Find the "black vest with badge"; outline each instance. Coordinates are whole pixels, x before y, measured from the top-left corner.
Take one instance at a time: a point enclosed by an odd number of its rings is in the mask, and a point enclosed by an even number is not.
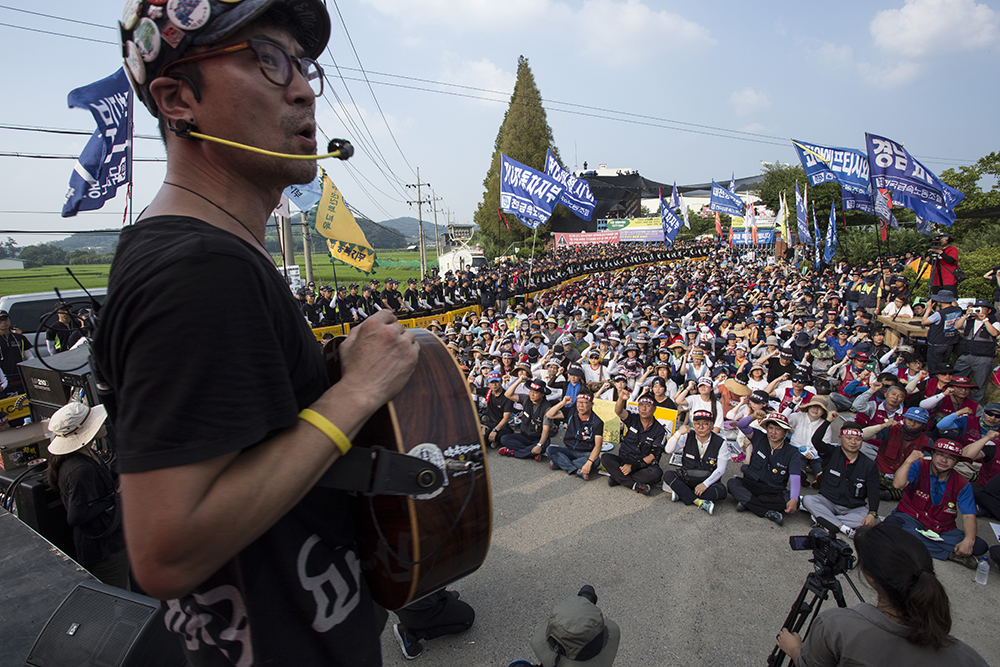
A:
[[[835,447],[822,459],[823,469],[821,480],[820,494],[836,504],[852,508],[864,506],[868,496],[867,479],[875,464],[873,460],[860,453],[854,463],[849,466],[845,455],[840,447]]]
[[[942,319],[928,328],[927,339],[927,345],[951,345],[958,341],[959,332],[955,328],[955,322],[963,315],[963,310],[959,307],[955,305],[949,305],[937,311]]]
[[[759,432],[760,438],[754,438],[753,449],[745,476],[760,483],[778,490],[785,490],[788,485],[792,460],[801,453],[796,448],[791,446],[786,438],[785,445],[776,450],[772,450],[766,434]]]
[[[546,413],[551,406],[549,402],[543,399],[537,406],[528,399],[524,403],[520,432],[529,439],[536,440],[540,438]]]
[[[690,431],[687,435],[684,447],[682,462],[682,469],[714,471],[717,465],[720,450],[724,443],[722,437],[713,432],[703,455],[699,451],[697,436],[694,431]]]
[[[627,418],[619,450],[619,456],[625,461],[642,466],[648,465],[642,460],[652,453],[657,457],[650,465],[655,465],[659,464],[659,458],[666,436],[664,426],[654,419],[651,426],[643,431],[641,420],[637,414],[631,412]]]
[[[973,333],[975,324],[978,320],[973,317],[969,317],[966,321],[960,346],[960,354],[968,354],[974,356],[987,357],[991,358],[995,356],[996,348],[996,339],[989,332],[986,328],[985,323],[981,324],[978,330]]]

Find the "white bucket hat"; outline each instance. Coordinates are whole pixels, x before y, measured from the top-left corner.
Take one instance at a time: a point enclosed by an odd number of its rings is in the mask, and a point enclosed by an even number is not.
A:
[[[48,423],[48,429],[55,436],[48,446],[49,454],[62,455],[69,454],[78,450],[90,443],[95,437],[107,418],[107,413],[103,404],[91,407],[79,402],[71,402],[54,412]]]

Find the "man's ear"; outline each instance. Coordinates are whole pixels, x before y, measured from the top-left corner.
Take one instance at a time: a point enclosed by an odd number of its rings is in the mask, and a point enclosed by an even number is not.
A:
[[[191,123],[195,117],[194,106],[200,99],[200,95],[188,78],[158,77],[149,84],[149,92],[169,127],[173,128],[177,120],[182,120]]]

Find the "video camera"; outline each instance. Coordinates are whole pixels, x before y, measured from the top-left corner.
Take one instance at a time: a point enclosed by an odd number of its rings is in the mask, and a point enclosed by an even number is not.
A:
[[[813,557],[810,561],[814,563],[817,572],[823,577],[833,577],[846,572],[854,567],[856,560],[853,550],[846,542],[832,536],[830,532],[821,527],[814,527],[807,536],[793,536],[789,538],[791,550],[812,550]]]

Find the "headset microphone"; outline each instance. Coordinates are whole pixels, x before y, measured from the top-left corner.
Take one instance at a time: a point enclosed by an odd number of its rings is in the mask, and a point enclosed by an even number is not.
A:
[[[328,145],[326,154],[312,155],[290,154],[275,152],[215,137],[194,131],[193,126],[182,120],[176,120],[171,130],[178,136],[184,138],[193,138],[205,140],[273,157],[297,160],[313,160],[329,158],[337,158],[341,160],[348,160],[354,153],[354,149],[351,143],[344,139],[331,139]]]

